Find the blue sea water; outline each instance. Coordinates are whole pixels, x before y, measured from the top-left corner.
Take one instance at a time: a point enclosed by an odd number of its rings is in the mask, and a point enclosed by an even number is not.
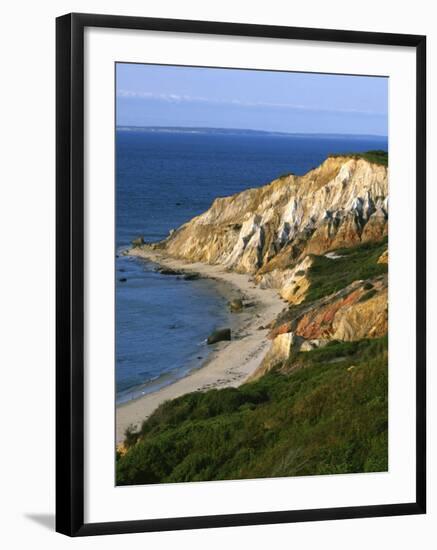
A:
[[[143,131],[119,128],[116,133],[116,242],[118,251],[127,247],[132,239],[140,235],[147,241],[158,241],[167,236],[169,231],[206,210],[217,196],[226,196],[248,188],[260,186],[285,173],[303,174],[323,161],[329,153],[359,152],[374,149],[387,149],[387,138],[364,136],[302,136],[240,133],[232,134]],[[150,262],[118,255],[116,262],[116,378],[117,402],[123,402],[168,384],[202,363],[208,352],[205,340],[211,331],[230,322],[224,299],[217,291],[214,283],[207,280],[187,281],[158,273]]]

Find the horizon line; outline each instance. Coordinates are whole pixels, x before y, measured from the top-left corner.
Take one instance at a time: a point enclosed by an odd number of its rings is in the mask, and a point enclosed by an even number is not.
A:
[[[115,129],[130,128],[149,130],[151,129],[158,130],[190,130],[205,131],[209,130],[230,131],[254,133],[272,134],[279,135],[290,135],[327,136],[365,136],[388,139],[388,135],[380,134],[359,133],[313,132],[290,132],[274,130],[267,130],[244,128],[214,127],[216,126],[162,126],[156,125],[146,126],[142,125],[116,124]]]

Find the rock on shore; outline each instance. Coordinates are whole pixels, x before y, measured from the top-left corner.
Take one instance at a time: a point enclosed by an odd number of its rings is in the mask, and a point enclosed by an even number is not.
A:
[[[223,329],[219,329],[214,331],[207,339],[207,344],[210,345],[217,343],[221,341],[230,341],[231,339],[231,331],[228,327]]]

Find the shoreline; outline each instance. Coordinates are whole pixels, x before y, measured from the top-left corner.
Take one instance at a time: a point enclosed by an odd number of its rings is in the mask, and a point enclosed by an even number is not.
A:
[[[232,340],[212,345],[210,354],[200,366],[192,370],[185,376],[155,391],[116,406],[116,445],[123,442],[125,429],[133,425],[137,430],[143,421],[151,415],[159,405],[166,401],[194,391],[203,391],[214,388],[236,387],[245,382],[260,364],[270,344],[267,338],[268,329],[259,330],[259,326],[265,326],[276,318],[285,305],[275,289],[261,289],[250,281],[250,275],[228,271],[219,265],[211,265],[198,262],[192,263],[170,257],[159,250],[134,248],[129,251],[128,256],[142,258],[157,264],[162,267],[176,270],[199,273],[200,277],[217,281],[221,293],[228,299],[239,297],[253,305],[244,308],[242,312],[233,314],[235,318]]]

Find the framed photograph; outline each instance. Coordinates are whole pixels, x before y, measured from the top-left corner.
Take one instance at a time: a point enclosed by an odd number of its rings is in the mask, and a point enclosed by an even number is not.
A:
[[[57,18],[57,531],[72,536],[232,526],[426,513],[425,471],[425,36],[84,14],[70,14]]]

